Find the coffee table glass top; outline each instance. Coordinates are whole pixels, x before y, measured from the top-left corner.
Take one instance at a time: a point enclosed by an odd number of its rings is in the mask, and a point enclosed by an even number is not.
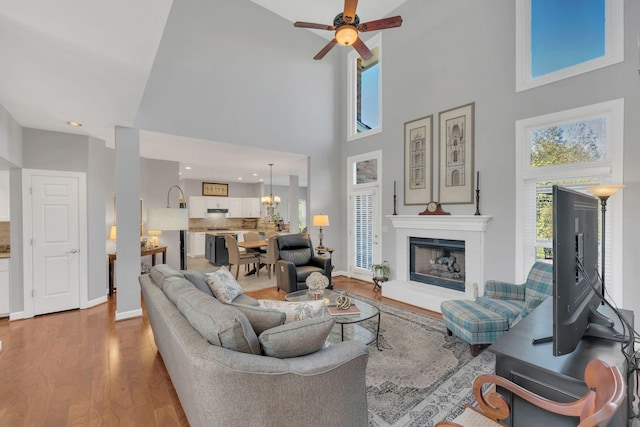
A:
[[[352,300],[352,303],[357,306],[361,313],[350,315],[335,315],[336,323],[342,324],[357,323],[371,318],[379,314],[379,309],[374,306],[356,298],[349,294]],[[307,290],[301,290],[286,295],[285,298],[288,301],[309,301],[314,300],[314,295]],[[322,298],[323,298],[327,306],[336,306],[336,298],[341,294],[338,292],[330,290],[325,290]],[[327,315],[330,315],[327,310]]]

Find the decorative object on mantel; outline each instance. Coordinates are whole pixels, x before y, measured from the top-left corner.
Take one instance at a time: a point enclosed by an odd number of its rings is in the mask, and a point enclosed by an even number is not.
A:
[[[460,204],[473,203],[473,182],[474,132],[474,102],[448,110],[439,113],[439,150],[440,154],[439,171],[439,199],[442,204]]]
[[[475,189],[476,197],[476,210],[475,215],[481,215],[479,208],[479,203],[480,195],[479,197],[480,192],[479,187],[479,171],[477,171],[476,184],[476,191]]]
[[[450,212],[447,212],[443,210],[440,203],[434,201],[430,201],[429,203],[428,201],[426,208],[423,212],[419,213],[419,215],[450,215]]]
[[[329,281],[326,276],[318,272],[314,272],[309,275],[305,281],[308,289],[313,293],[314,299],[319,300],[323,294],[325,288],[329,285]]]
[[[433,115],[407,122],[404,125],[404,205],[419,205],[432,198],[432,166],[433,136]]]
[[[393,215],[397,215],[396,206],[397,208],[397,199],[396,186],[396,182],[394,179],[394,184],[393,203]]]

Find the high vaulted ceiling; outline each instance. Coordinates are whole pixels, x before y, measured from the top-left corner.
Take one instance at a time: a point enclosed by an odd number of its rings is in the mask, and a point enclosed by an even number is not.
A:
[[[114,147],[114,126],[134,127],[142,97],[154,67],[154,61],[172,6],[173,0],[55,0],[0,0],[0,102],[21,126],[40,129],[86,135],[105,140],[108,146]],[[193,167],[186,178],[232,181],[243,175],[245,182],[255,182],[264,177],[266,158],[278,157],[278,168],[274,168],[274,181],[292,174],[301,175],[306,174],[306,156],[300,154],[263,151],[217,141],[205,141],[178,135],[167,135],[141,129],[141,156],[166,160],[180,160],[182,168],[188,165]],[[330,24],[343,7],[343,0],[251,0],[256,4],[274,12],[291,22],[298,20]],[[385,16],[406,0],[362,0],[358,6],[358,15],[364,20],[378,19]],[[218,166],[213,177],[210,160],[215,158]],[[68,121],[81,122],[82,127],[69,127]],[[332,32],[316,32],[325,37],[331,38]],[[291,27],[291,33],[303,30]],[[306,176],[301,176],[301,184],[306,182]],[[314,53],[309,51],[309,61]],[[251,149],[254,155],[246,155]]]

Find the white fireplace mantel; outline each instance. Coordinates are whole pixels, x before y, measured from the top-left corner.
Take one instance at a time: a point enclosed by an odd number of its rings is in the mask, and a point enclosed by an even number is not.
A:
[[[484,253],[485,231],[492,216],[477,215],[387,215],[395,230],[396,244],[395,279],[387,282],[383,285],[382,292],[383,296],[435,311],[440,313],[440,303],[445,300],[466,298],[471,299],[484,291]],[[462,292],[412,281],[409,277],[409,237],[416,237],[459,240],[465,241],[465,265],[466,271],[465,292]]]

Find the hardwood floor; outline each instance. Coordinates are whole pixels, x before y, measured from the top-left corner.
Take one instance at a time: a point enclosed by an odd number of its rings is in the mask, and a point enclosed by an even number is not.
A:
[[[188,426],[187,420],[155,344],[146,314],[140,318],[114,322],[116,304],[114,295],[107,303],[85,310],[75,310],[16,321],[0,320],[0,340],[2,344],[0,355],[0,426]],[[373,291],[373,284],[339,276],[334,279],[335,288],[381,300],[421,313],[438,317],[435,313],[383,298],[378,291]],[[284,294],[274,288],[248,293],[256,298],[284,300]]]

